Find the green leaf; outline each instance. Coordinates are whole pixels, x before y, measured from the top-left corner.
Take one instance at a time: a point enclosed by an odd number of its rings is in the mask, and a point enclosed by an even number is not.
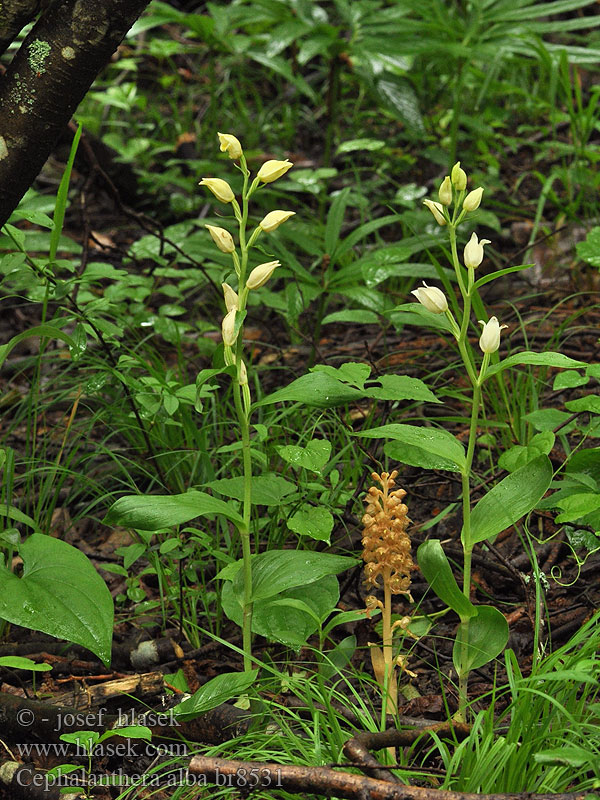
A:
[[[448,432],[442,429],[420,427],[402,424],[390,424],[354,434],[361,437],[376,438],[390,438],[424,450],[431,455],[438,456],[455,464],[460,470],[464,469],[465,463],[464,449],[461,443]]]
[[[319,552],[287,550],[273,550],[252,556],[252,579],[253,587],[252,600],[255,601],[271,597],[290,588],[309,585],[327,575],[334,575],[356,565],[359,559]],[[229,580],[234,580],[238,588],[243,586],[242,560],[233,564],[229,565],[217,576]]]
[[[56,338],[66,342],[70,349],[76,349],[76,344],[72,337],[62,331],[61,329],[51,325],[44,324],[44,325],[37,326],[15,336],[6,343],[0,347],[0,368],[12,349],[19,343],[27,338],[38,337],[42,337],[50,339]]]
[[[296,492],[297,486],[278,475],[273,473],[265,475],[252,477],[251,496],[251,502],[256,505],[278,506],[292,501],[290,495]],[[209,482],[206,486],[221,494],[242,501],[244,497],[244,477],[240,477],[220,479]]]
[[[28,670],[38,672],[48,671],[52,669],[52,665],[45,663],[38,663],[26,657],[14,656],[5,656],[0,658],[0,666],[10,668]]]
[[[600,494],[588,492],[570,494],[569,496],[557,501],[556,506],[563,510],[556,518],[557,523],[571,522],[577,520],[586,515],[595,511],[600,508]]]
[[[294,381],[286,387],[271,394],[254,404],[255,407],[286,401],[300,402],[313,407],[324,408],[356,402],[364,397],[364,391],[351,387],[337,379],[323,372],[313,372],[304,375]]]
[[[565,407],[571,412],[590,412],[596,414],[600,414],[600,396],[598,395],[589,394],[589,395],[570,401],[565,402]]]
[[[331,512],[321,506],[313,506],[307,503],[301,506],[299,510],[292,515],[287,521],[287,525],[290,530],[300,535],[308,536],[316,540],[330,542],[330,538],[334,525],[334,521]]]
[[[19,551],[24,563],[23,572],[20,577],[5,568],[0,568],[0,617],[14,624],[82,645],[98,656],[107,666],[110,662],[113,627],[113,602],[109,591],[89,560],[83,553],[65,542],[46,535],[35,533],[19,546]]]
[[[122,497],[112,505],[103,521],[105,525],[113,526],[118,525],[131,528],[151,531],[164,529],[187,522],[197,517],[212,514],[222,514],[236,524],[243,524],[243,520],[239,513],[227,503],[206,493],[193,490],[179,495],[131,495]]]
[[[502,613],[492,606],[477,606],[477,616],[473,617],[466,622],[462,620],[459,625],[453,649],[453,662],[458,675],[465,674],[486,664],[498,656],[507,644],[509,632],[508,624]],[[462,650],[464,637],[468,639],[464,661]]]
[[[41,532],[36,522],[30,517],[13,506],[8,505],[4,503],[0,503],[0,516],[4,518],[8,518],[27,525],[32,528],[33,531],[40,534]]]
[[[301,447],[292,445],[286,446],[278,446],[276,449],[279,455],[289,464],[295,467],[301,467],[316,473],[321,474],[324,466],[329,462],[331,451],[331,444],[328,440],[322,439],[313,439],[307,443],[306,447]]]
[[[376,380],[382,388],[371,386],[371,380],[367,389],[367,396],[375,399],[396,401],[401,400],[412,400],[420,402],[426,402],[439,403],[441,402],[429,389],[424,382],[419,379],[403,375],[383,375]]]
[[[523,270],[534,266],[532,262],[531,264],[526,264],[505,268],[484,276],[476,281],[473,286],[474,289],[479,289],[480,287],[493,280],[514,272]]]
[[[378,324],[379,318],[376,312],[364,309],[349,309],[346,310],[334,312],[325,316],[322,321],[322,324],[341,323],[348,323],[353,325],[362,324]]]
[[[553,384],[553,391],[556,391],[567,388],[573,388],[587,384],[589,380],[589,375],[581,375],[577,370],[566,370],[556,375]]]
[[[469,542],[465,541],[464,526],[461,536],[464,546],[471,545],[491,538],[512,525],[522,517],[534,509],[549,487],[552,479],[553,471],[551,463],[546,455],[541,455],[505,478],[484,495],[471,512],[471,529]]]
[[[431,588],[434,593],[463,619],[473,617],[477,614],[477,610],[459,588],[447,558],[439,541],[432,539],[420,545],[417,552],[418,565]]]
[[[245,692],[254,684],[259,671],[255,669],[244,672],[230,673],[223,673],[210,680],[205,684],[189,698],[172,708],[172,713],[179,719],[183,721],[192,719],[201,714],[216,707]]]
[[[389,441],[384,446],[384,453],[389,458],[404,464],[418,467],[429,470],[443,470],[455,472],[460,472],[460,470],[454,462],[437,455],[432,454],[422,448],[413,446],[402,442],[394,441]]]
[[[489,366],[485,375],[486,379],[499,372],[507,368],[520,365],[535,365],[562,368],[582,368],[588,366],[587,362],[579,361],[566,356],[561,353],[553,352],[538,353],[529,351],[526,351],[510,356],[502,360],[497,364]]]
[[[552,431],[559,426],[563,425],[572,415],[559,409],[548,408],[550,409],[539,409],[524,415],[523,419],[530,423],[537,431]],[[575,425],[575,420],[572,423],[561,428],[561,433],[568,433]]]
[[[585,241],[576,244],[577,255],[583,260],[595,267],[600,267],[600,227],[594,227],[588,233]]]
[[[338,192],[331,204],[327,217],[325,232],[325,252],[330,256],[334,256],[335,250],[338,244],[341,229],[347,204],[351,191],[351,187],[346,187]]]
[[[533,754],[533,758],[536,763],[560,766],[566,766],[575,770],[589,765],[590,769],[595,771],[597,764],[597,755],[578,746],[561,744],[559,748],[539,751]],[[595,266],[600,266],[600,254],[598,262]],[[591,796],[586,793],[587,798]]]
[[[324,621],[335,607],[339,599],[339,584],[335,576],[329,575],[311,583],[309,592],[304,586],[296,586],[281,592],[274,596],[255,601],[253,607],[252,629],[254,633],[294,648],[300,648]],[[240,593],[232,583],[228,582],[223,587],[221,598],[223,608],[228,617],[241,627],[242,621],[242,611]]]
[[[358,139],[349,140],[339,145],[337,149],[337,155],[358,151],[376,151],[386,147],[386,142],[380,139],[366,138],[360,138]]]
[[[515,445],[501,455],[498,461],[498,466],[503,469],[509,472],[513,472],[522,467],[542,454],[547,455],[551,452],[555,441],[555,434],[551,431],[543,431],[533,436],[527,446]]]

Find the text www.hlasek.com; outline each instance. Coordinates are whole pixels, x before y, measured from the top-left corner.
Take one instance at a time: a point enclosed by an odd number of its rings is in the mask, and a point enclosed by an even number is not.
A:
[[[93,752],[94,758],[111,757],[128,757],[139,758],[144,754],[140,749],[145,748],[145,754],[152,757],[161,756],[185,756],[189,755],[187,747],[184,743],[160,743],[143,745],[137,740],[127,740],[126,742],[112,743],[103,743],[95,745]],[[87,750],[81,746],[64,743],[22,743],[17,745],[18,752],[21,757],[42,756],[70,757],[77,756],[83,757],[88,755]]]

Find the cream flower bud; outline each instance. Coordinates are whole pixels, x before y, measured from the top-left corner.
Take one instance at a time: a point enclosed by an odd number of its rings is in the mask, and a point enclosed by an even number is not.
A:
[[[464,170],[460,166],[460,162],[457,162],[453,167],[451,173],[451,178],[452,184],[457,191],[462,191],[466,189],[467,183],[467,176]]]
[[[483,353],[487,353],[491,354],[495,352],[499,349],[500,341],[500,334],[502,329],[507,328],[507,325],[499,325],[498,319],[493,315],[487,323],[480,320],[478,322],[484,326],[479,342],[479,345]]]
[[[222,335],[223,341],[226,346],[232,347],[236,344],[237,337],[235,334],[235,327],[236,309],[232,309],[224,316],[222,323]]]
[[[214,226],[207,224],[205,226],[208,230],[215,244],[221,252],[231,254],[235,249],[234,241],[230,233],[226,230],[220,227]]]
[[[483,191],[484,191],[482,187],[480,187],[468,193],[463,202],[463,210],[470,212],[476,210],[479,206],[481,202]]]
[[[239,373],[238,382],[240,386],[248,385],[248,380],[247,369],[245,364],[243,360],[241,360],[239,366]]]
[[[268,160],[262,165],[257,174],[258,179],[264,183],[269,183],[274,181],[284,175],[293,165],[293,164],[286,159],[285,161],[275,160]]]
[[[280,261],[273,261],[264,263],[254,268],[247,279],[246,286],[249,289],[256,289],[262,287],[269,279],[276,268],[280,266]]]
[[[230,134],[226,134],[218,133],[218,136],[220,144],[220,152],[227,152],[230,159],[235,160],[239,159],[243,152],[241,144],[237,138]]]
[[[203,178],[199,183],[200,186],[204,185],[211,191],[218,200],[224,203],[230,203],[235,197],[230,185],[224,180],[217,178]]]
[[[447,300],[443,292],[438,287],[429,287],[423,282],[423,287],[417,288],[411,292],[424,307],[432,313],[439,314],[443,313],[448,310],[448,305]]]
[[[442,204],[446,206],[450,205],[452,201],[452,185],[450,177],[446,176],[443,181],[440,187],[439,192],[439,199]]]
[[[222,286],[224,297],[225,304],[228,312],[239,309],[239,299],[237,294],[229,284],[223,282]]]
[[[263,218],[259,224],[259,226],[264,233],[269,233],[277,229],[281,224],[289,219],[296,212],[288,211],[277,210],[270,212]]]
[[[490,240],[485,239],[479,240],[475,232],[473,232],[471,238],[464,249],[464,263],[467,268],[477,268],[482,262],[484,255],[483,245],[491,243]]]
[[[439,225],[446,225],[446,220],[443,215],[443,207],[440,203],[426,199],[422,202],[431,212]]]

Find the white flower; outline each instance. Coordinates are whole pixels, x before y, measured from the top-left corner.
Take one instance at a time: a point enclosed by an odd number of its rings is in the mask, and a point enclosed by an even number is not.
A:
[[[449,206],[452,202],[452,185],[450,177],[446,176],[443,181],[440,187],[439,192],[439,197],[440,203],[445,206]]]
[[[475,232],[473,232],[471,238],[464,249],[464,263],[467,268],[477,268],[482,262],[484,255],[484,245],[491,243],[490,240],[484,239],[479,241]]]
[[[426,199],[422,202],[431,212],[439,225],[447,225],[446,220],[443,215],[443,207],[440,203]]]
[[[463,202],[463,209],[468,212],[472,212],[478,208],[481,202],[483,191],[484,191],[482,187],[480,187],[468,193]]]
[[[462,191],[466,189],[467,181],[467,176],[464,170],[460,166],[460,161],[453,166],[451,173],[451,178],[453,186],[459,191]]]
[[[411,292],[424,307],[433,313],[440,314],[448,310],[448,305],[447,300],[443,292],[438,287],[429,287],[423,282],[423,287],[417,288]]]
[[[254,268],[249,275],[245,286],[250,290],[259,288],[267,282],[276,268],[280,266],[280,261],[273,261],[264,263]]]
[[[499,349],[500,341],[500,336],[501,330],[507,328],[507,325],[499,325],[497,317],[492,316],[486,324],[480,320],[478,322],[484,326],[479,342],[479,345],[483,353],[487,353],[491,354],[495,352]]]

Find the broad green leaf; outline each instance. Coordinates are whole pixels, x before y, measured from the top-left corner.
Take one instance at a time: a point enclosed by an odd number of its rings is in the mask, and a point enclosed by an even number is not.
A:
[[[306,586],[328,575],[334,575],[358,564],[358,559],[319,552],[287,550],[272,550],[252,556],[252,579],[253,585],[252,600],[255,601],[271,597],[283,591],[298,586]],[[240,560],[234,565],[228,565],[226,577],[231,580],[235,578],[236,590],[243,586],[243,574]],[[233,567],[239,565],[235,576]]]
[[[384,446],[384,453],[389,458],[401,463],[419,467],[429,470],[443,470],[455,472],[460,472],[460,470],[454,462],[437,455],[432,454],[425,449],[397,441],[389,441]]]
[[[559,409],[550,408],[546,409],[539,409],[524,415],[523,419],[530,423],[537,431],[552,431],[559,426],[563,425],[572,415]],[[573,422],[561,428],[561,433],[565,434],[572,430],[576,423]]]
[[[329,365],[319,364],[312,368],[311,372],[326,374],[344,383],[349,384],[357,388],[362,389],[371,372],[371,367],[367,364],[360,362],[347,362],[338,367],[333,367]]]
[[[334,524],[334,520],[331,512],[321,506],[313,506],[307,503],[302,505],[287,521],[287,525],[290,530],[300,535],[308,536],[316,540],[330,542],[330,539]]]
[[[278,506],[291,501],[291,495],[297,491],[297,485],[276,474],[268,474],[252,477],[251,502],[256,505]],[[233,478],[226,478],[212,481],[207,484],[208,487],[221,494],[241,501],[244,497],[244,478],[240,476]]]
[[[307,443],[305,447],[291,445],[287,446],[278,446],[276,449],[280,456],[289,464],[295,467],[301,467],[316,473],[321,474],[324,466],[328,463],[331,452],[331,444],[328,440],[322,439],[313,439]]]
[[[478,606],[476,610],[478,614],[467,621],[460,622],[453,649],[453,663],[458,674],[465,674],[488,663],[499,655],[507,644],[509,632],[508,624],[502,613],[492,606]],[[465,655],[462,651],[462,643],[466,636],[468,640]]]
[[[323,372],[313,372],[304,375],[294,381],[286,387],[276,391],[256,403],[254,407],[285,401],[300,402],[313,407],[324,408],[356,402],[364,397],[364,391],[354,388]]]
[[[89,560],[83,553],[65,542],[46,535],[35,533],[19,546],[19,551],[24,563],[22,576],[18,576],[4,568],[0,568],[0,617],[14,624],[82,645],[98,656],[107,666],[110,662],[113,627],[113,601],[106,585]]]
[[[457,439],[448,432],[442,429],[421,427],[402,424],[390,424],[354,434],[361,437],[376,438],[390,438],[424,450],[429,454],[440,457],[453,463],[461,470],[465,467],[465,455],[463,446]]]
[[[566,473],[584,473],[592,477],[598,483],[600,483],[600,447],[594,447],[580,450],[572,454],[567,462],[566,469]]]
[[[206,493],[193,490],[179,495],[131,495],[122,497],[112,505],[103,522],[110,526],[118,525],[131,528],[151,531],[164,529],[187,522],[197,517],[212,514],[222,514],[235,523],[243,525],[243,520],[239,513],[227,503]]]
[[[473,544],[491,538],[512,525],[535,508],[549,487],[552,479],[553,469],[550,461],[546,455],[541,455],[506,477],[481,498],[471,512],[471,529],[469,543],[465,541],[464,526],[460,536],[464,545]]]
[[[553,384],[553,391],[558,391],[567,388],[573,388],[587,384],[589,380],[589,375],[583,375],[579,372],[575,370],[567,370],[556,374]]]
[[[434,593],[463,619],[472,617],[477,614],[477,610],[459,588],[447,558],[439,540],[432,539],[425,542],[419,546],[417,553],[417,560],[420,569]]]
[[[255,601],[253,607],[252,629],[254,633],[294,648],[300,648],[327,617],[335,607],[339,599],[339,585],[336,576],[329,575],[311,583],[309,591],[303,586],[296,586],[281,592],[273,596]],[[230,581],[223,585],[221,596],[222,607],[229,618],[241,626],[242,620],[241,593]]]
[[[594,771],[597,766],[597,755],[591,751],[575,745],[567,745],[563,743],[558,748],[539,751],[533,754],[533,759],[536,763],[566,767],[577,770],[589,764],[590,771]],[[598,262],[595,266],[600,266],[600,256]],[[591,797],[596,796],[592,794]]]
[[[429,389],[424,382],[419,379],[403,375],[383,375],[376,380],[382,387],[372,386],[370,381],[367,390],[367,396],[377,399],[384,400],[413,400],[421,402],[441,403]]]
[[[210,680],[198,690],[193,695],[171,709],[173,714],[180,720],[189,720],[230,700],[247,691],[254,683],[258,674],[258,669],[243,672],[223,673]]]
[[[497,364],[488,367],[485,377],[488,378],[507,368],[522,365],[535,365],[562,368],[583,368],[588,366],[587,362],[580,361],[576,360],[557,352],[550,352],[538,353],[529,351],[525,351],[508,357],[502,360]]]
[[[378,324],[379,318],[376,312],[364,309],[349,309],[346,310],[334,312],[325,316],[322,321],[322,324],[341,323],[348,323],[353,325],[362,324]]]
[[[38,663],[26,657],[14,656],[4,656],[0,658],[0,666],[10,668],[28,670],[36,672],[48,671],[52,669],[52,665],[45,663]]]
[[[600,493],[582,492],[584,493],[575,493],[557,502],[556,506],[562,510],[560,514],[556,517],[556,522],[561,523],[574,521],[600,508]]]
[[[473,286],[474,289],[479,289],[480,287],[493,280],[514,272],[523,270],[532,267],[533,263],[514,266],[499,270],[484,276],[476,281]]]
[[[593,227],[588,233],[585,241],[576,244],[577,255],[583,260],[595,267],[600,267],[600,227]]]
[[[570,401],[565,402],[565,407],[571,412],[583,412],[587,411],[596,414],[600,414],[600,396],[596,394],[590,394],[583,397]]]
[[[425,326],[451,333],[451,327],[447,318],[442,314],[436,314],[428,310],[419,303],[409,303],[400,305],[385,313],[396,327],[406,324],[421,326]]]
[[[555,436],[552,431],[544,431],[534,435],[527,446],[515,445],[501,455],[498,461],[498,466],[503,469],[509,472],[513,472],[522,467],[540,455],[548,455],[554,446]]]

